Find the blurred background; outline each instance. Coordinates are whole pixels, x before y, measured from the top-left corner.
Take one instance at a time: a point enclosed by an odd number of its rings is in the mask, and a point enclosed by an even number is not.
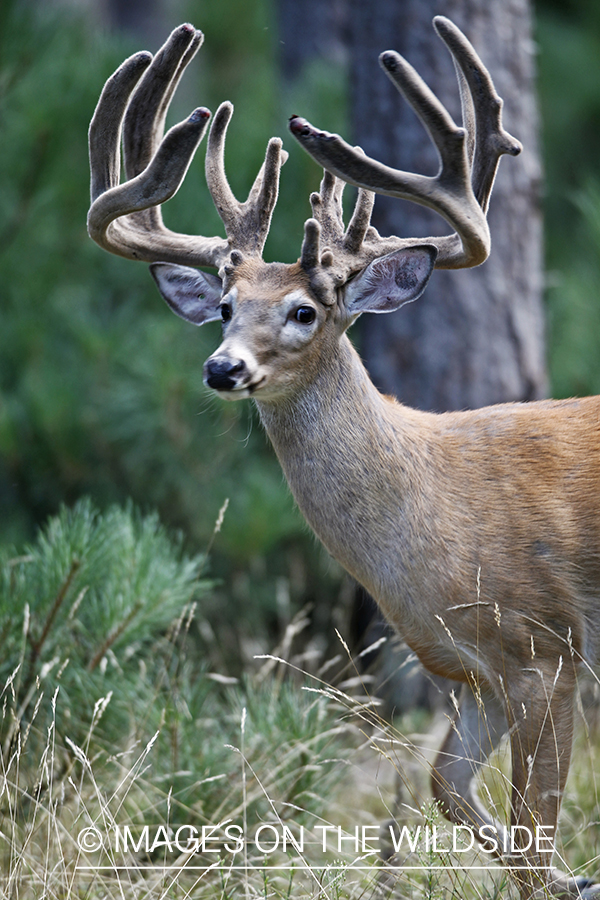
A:
[[[260,165],[269,136],[279,134],[290,153],[264,258],[291,262],[298,256],[310,192],[318,187],[320,171],[287,134],[287,117],[297,112],[324,128],[350,136],[383,161],[420,171],[435,171],[435,158],[413,114],[402,105],[377,66],[377,54],[390,46],[404,53],[458,116],[458,96],[450,60],[431,27],[432,14],[445,13],[462,26],[486,62],[504,99],[506,127],[526,144],[521,158],[503,160],[491,212],[493,255],[482,271],[436,275],[421,301],[394,317],[373,317],[353,334],[378,384],[413,405],[442,410],[506,400],[600,392],[600,7],[595,0],[540,0],[532,7],[523,0],[448,0],[444,2],[325,0],[0,0],[0,543],[21,548],[59,508],[89,496],[98,509],[131,501],[144,511],[156,510],[167,528],[180,531],[189,554],[209,552],[208,572],[213,587],[202,599],[203,634],[233,674],[259,649],[272,646],[295,613],[311,607],[311,641],[323,650],[336,626],[344,633],[365,631],[367,602],[313,539],[297,513],[251,403],[221,404],[202,385],[202,363],[219,342],[219,324],[194,329],[173,316],[163,304],[145,267],[108,255],[91,242],[84,228],[89,194],[86,130],[103,82],[125,56],[140,49],[156,50],[174,26],[188,20],[204,31],[206,41],[185,76],[171,107],[170,125],[201,104],[213,110],[226,98],[236,104],[225,160],[237,196],[245,195]],[[204,187],[202,146],[179,194],[164,209],[168,225],[178,231],[208,234],[224,233]],[[445,229],[416,210],[378,201],[376,219],[379,229],[417,235]],[[212,535],[225,500],[230,500],[219,534]]]

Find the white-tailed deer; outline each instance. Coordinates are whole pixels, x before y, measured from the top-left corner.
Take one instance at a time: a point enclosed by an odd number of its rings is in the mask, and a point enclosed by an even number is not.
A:
[[[366,588],[428,669],[465,683],[459,709],[433,769],[434,792],[453,822],[471,824],[488,839],[496,828],[498,855],[514,868],[522,895],[600,896],[600,886],[551,867],[552,844],[571,754],[575,682],[578,668],[592,663],[600,641],[600,398],[501,405],[480,410],[436,415],[406,408],[376,391],[345,332],[360,314],[392,312],[421,294],[434,267],[459,268],[482,264],[490,248],[486,212],[500,154],[517,155],[521,147],[501,126],[501,103],[486,70],[463,34],[441,16],[433,24],[455,59],[465,124],[460,129],[404,58],[391,51],[381,56],[382,67],[420,115],[442,159],[439,175],[428,177],[392,170],[294,116],[289,125],[294,136],[326,170],[319,193],[311,195],[313,216],[306,223],[300,259],[292,264],[264,263],[262,253],[278,191],[279,170],[284,159],[279,138],[270,140],[265,161],[246,202],[237,202],[228,185],[223,166],[224,138],[233,107],[225,102],[217,111],[208,138],[205,176],[228,237],[195,237],[173,233],[163,225],[159,205],[177,191],[211,114],[202,107],[162,137],[166,112],[178,80],[203,39],[189,24],[177,28],[156,56],[140,52],[126,61],[106,84],[90,127],[92,192],[88,232],[102,247],[119,255],[148,262],[161,292],[174,311],[193,324],[222,319],[225,339],[204,366],[205,383],[225,399],[253,398],[300,509],[329,552]],[[381,237],[370,225],[374,190],[432,207],[456,229],[453,235],[419,240]],[[492,818],[474,792],[473,778],[508,727],[512,758],[512,836],[538,835],[511,848],[510,831]],[[360,187],[349,227],[341,220],[343,180]],[[127,182],[119,184],[121,131]],[[213,266],[218,277],[188,266]]]

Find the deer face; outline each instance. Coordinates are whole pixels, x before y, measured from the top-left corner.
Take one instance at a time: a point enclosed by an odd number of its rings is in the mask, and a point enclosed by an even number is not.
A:
[[[256,258],[243,261],[224,281],[193,269],[165,264],[153,265],[152,271],[161,293],[173,311],[189,322],[200,325],[207,321],[221,320],[223,329],[223,342],[204,364],[204,383],[219,393],[223,398],[233,400],[255,396],[266,400],[289,394],[319,357],[335,311],[319,303],[311,289],[308,277],[298,265],[267,264]]]
[[[223,342],[204,364],[204,383],[226,399],[256,398],[267,402],[289,397],[315,378],[322,367],[323,353],[331,354],[348,326],[363,312],[389,312],[418,297],[424,289],[434,266],[436,249],[428,244],[391,253],[377,259],[331,294],[333,302],[323,302],[301,264],[265,263],[257,258],[243,259],[223,280],[191,268],[163,263],[152,264],[151,270],[162,295],[173,311],[187,321],[197,325],[220,319],[223,324]]]

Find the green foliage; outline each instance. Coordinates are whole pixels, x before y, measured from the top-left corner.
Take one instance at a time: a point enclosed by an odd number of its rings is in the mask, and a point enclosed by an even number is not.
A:
[[[573,0],[567,3],[545,0],[538,3],[537,36],[539,44],[538,66],[546,182],[545,210],[548,281],[549,357],[553,394],[558,396],[581,395],[600,392],[600,268],[599,241],[600,197],[598,167],[600,140],[600,40],[598,4],[591,0]]]
[[[117,694],[103,722],[115,729],[115,716],[123,729],[141,695],[140,664],[174,621],[189,613],[192,602],[206,592],[207,584],[199,579],[204,559],[184,557],[180,547],[167,536],[156,515],[141,518],[133,509],[113,507],[102,516],[88,501],[81,501],[71,510],[63,509],[40,533],[35,543],[18,555],[3,550],[0,574],[0,680],[10,701],[0,731],[2,742],[14,741],[15,734],[33,724],[43,736],[46,724],[37,710],[41,694],[51,697],[59,686],[67,721],[58,723],[61,732],[66,726],[73,741],[82,742],[93,718],[95,705],[100,697]]]
[[[274,800],[282,819],[304,824],[308,813],[326,809],[327,793],[340,778],[339,766],[346,753],[343,737],[347,727],[337,724],[327,701],[301,691],[298,685],[286,683],[277,687],[248,676],[240,684],[219,692],[217,684],[205,675],[199,676],[197,663],[178,653],[177,660],[179,671],[161,679],[162,688],[137,735],[141,743],[156,725],[160,730],[153,759],[153,783],[170,786],[172,803],[181,821],[204,819],[213,822],[241,815],[244,808],[253,821],[270,818]],[[152,818],[160,822],[165,810],[158,809]],[[242,772],[247,779],[246,793],[243,788]]]
[[[549,314],[553,387],[558,396],[579,396],[600,393],[600,181],[590,180],[586,186],[573,197],[573,204],[580,217],[574,232],[577,236],[569,255],[564,262],[562,270],[552,273],[549,289]]]
[[[4,551],[0,564],[0,692],[2,696],[0,727],[0,891],[11,879],[24,877],[34,896],[41,882],[63,878],[72,885],[76,863],[86,862],[76,837],[90,823],[108,835],[118,826],[135,828],[211,824],[226,820],[255,825],[273,817],[299,825],[324,814],[329,792],[340,777],[346,727],[335,720],[329,700],[265,672],[240,683],[209,674],[210,651],[198,633],[204,610],[195,608],[209,586],[199,578],[205,560],[184,555],[179,541],[169,537],[155,515],[143,517],[131,508],[114,507],[101,514],[87,499],[50,520],[33,544],[15,555]],[[129,855],[121,863],[140,864],[139,854]],[[151,862],[160,863],[160,850],[148,855]],[[58,849],[60,863],[49,861]]]

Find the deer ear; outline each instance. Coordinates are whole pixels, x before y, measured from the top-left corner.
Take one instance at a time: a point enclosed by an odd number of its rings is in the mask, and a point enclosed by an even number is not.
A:
[[[222,319],[219,307],[222,291],[222,281],[217,276],[184,266],[159,262],[150,264],[150,270],[162,296],[173,311],[184,320],[196,325],[201,325],[207,322]]]
[[[424,290],[432,273],[438,249],[432,245],[424,244],[418,246],[398,250],[374,260],[346,286],[344,301],[348,312],[352,315],[358,315],[365,312],[384,313],[395,311],[405,304],[418,298]]]

